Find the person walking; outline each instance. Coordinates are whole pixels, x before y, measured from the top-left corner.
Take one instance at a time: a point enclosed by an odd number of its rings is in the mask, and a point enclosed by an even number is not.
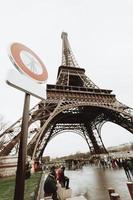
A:
[[[127,161],[127,165],[132,176],[133,178],[133,159],[132,158],[128,158]]]
[[[123,159],[122,162],[122,166],[128,179],[131,180],[131,178],[128,166],[127,161],[127,159]]]

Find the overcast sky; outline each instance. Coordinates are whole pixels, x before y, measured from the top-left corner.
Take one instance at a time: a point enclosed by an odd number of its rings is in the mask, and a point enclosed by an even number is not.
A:
[[[23,93],[7,85],[5,81],[8,70],[14,68],[8,57],[8,49],[10,44],[14,42],[19,42],[27,46],[40,56],[47,68],[49,76],[47,83],[51,84],[55,84],[57,72],[61,62],[61,52],[62,48],[61,43],[61,32],[66,30],[75,57],[80,67],[85,68],[87,76],[98,86],[105,89],[112,89],[119,101],[133,108],[133,96],[132,94],[133,78],[133,1],[127,0],[76,0],[3,0],[5,1],[0,0],[0,81],[0,89],[1,93],[0,104],[0,113],[11,123],[16,121],[22,114],[24,95]],[[65,155],[79,151],[84,152],[88,151],[88,146],[82,138],[72,133],[69,133],[70,137],[65,133],[52,140],[47,147],[45,154],[53,156]],[[106,146],[111,146],[133,141],[133,135],[115,124],[107,123],[102,130],[102,136]],[[31,100],[31,107],[36,104],[39,100],[32,97]]]

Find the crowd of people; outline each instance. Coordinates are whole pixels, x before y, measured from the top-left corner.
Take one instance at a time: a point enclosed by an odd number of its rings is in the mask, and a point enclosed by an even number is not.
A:
[[[69,179],[66,175],[65,177],[65,167],[63,166],[59,166],[61,167],[57,168],[54,166],[52,166],[48,175],[44,183],[44,197],[52,196],[52,199],[54,200],[58,200],[57,191],[58,187],[57,186],[58,182],[61,186],[62,187],[66,189],[69,189]]]
[[[113,158],[109,156],[110,157],[99,157],[97,160],[96,158],[94,163],[98,166],[104,168],[113,168],[111,169],[123,168],[127,177],[128,181],[129,180],[133,179],[133,157],[123,158]]]

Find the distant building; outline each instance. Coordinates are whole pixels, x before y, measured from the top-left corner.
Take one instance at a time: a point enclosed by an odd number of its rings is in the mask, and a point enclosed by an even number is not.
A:
[[[45,163],[49,163],[50,161],[50,156],[45,156],[43,157],[42,158],[42,162]]]

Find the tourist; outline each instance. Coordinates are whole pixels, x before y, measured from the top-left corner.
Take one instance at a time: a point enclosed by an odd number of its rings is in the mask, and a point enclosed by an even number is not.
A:
[[[58,169],[57,174],[57,179],[61,185],[61,186],[67,188],[65,189],[69,189],[69,179],[66,175],[65,177],[64,170],[65,172],[65,168],[66,167],[62,166]]]
[[[132,176],[133,178],[133,159],[132,158],[128,158],[127,161],[127,165]]]
[[[25,179],[26,179],[30,178],[31,174],[31,166],[29,162],[30,161],[26,161],[25,168]]]
[[[55,168],[53,165],[50,170],[50,172],[47,177],[44,183],[44,197],[52,196],[52,199],[54,200],[58,200],[57,193],[57,186],[56,175]]]
[[[124,169],[126,175],[129,180],[131,180],[131,178],[129,170],[127,163],[127,159],[123,159],[122,162],[122,166]]]

